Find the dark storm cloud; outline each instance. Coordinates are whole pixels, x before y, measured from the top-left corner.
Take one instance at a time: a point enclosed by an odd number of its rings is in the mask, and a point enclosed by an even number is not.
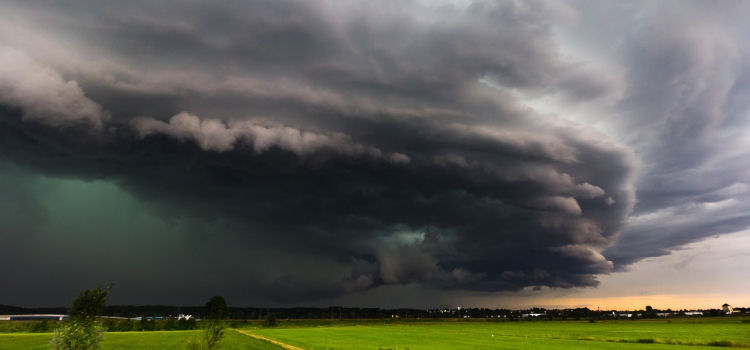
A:
[[[594,152],[571,142],[561,143],[587,151],[585,157],[560,161],[539,151],[526,155],[522,147],[496,147],[493,155],[514,165],[504,169],[502,163],[485,158],[492,148],[466,138],[435,141],[425,137],[413,140],[418,144],[434,142],[452,150],[451,157],[438,158],[430,154],[417,155],[405,163],[375,154],[342,154],[330,146],[300,154],[277,145],[259,153],[249,140],[223,152],[202,150],[199,143],[186,142],[161,134],[142,138],[133,130],[85,137],[90,130],[67,129],[63,134],[57,129],[21,121],[20,112],[6,111],[3,125],[6,157],[45,174],[113,180],[147,202],[156,203],[164,215],[185,215],[210,219],[228,216],[263,229],[247,234],[264,244],[300,254],[331,258],[351,268],[350,276],[335,281],[303,280],[304,276],[282,275],[263,287],[276,297],[313,298],[363,290],[383,284],[426,283],[448,288],[491,290],[516,289],[530,284],[564,287],[595,284],[592,273],[608,272],[612,266],[597,251],[607,245],[620,227],[625,211],[627,194],[617,187],[621,180],[601,179],[610,169],[595,169],[579,174],[579,181],[560,170],[587,162]],[[605,159],[620,157],[621,164],[609,163],[616,173],[626,173],[629,168],[622,151],[616,149],[597,149],[598,156]],[[459,160],[457,153],[474,146],[477,156]],[[623,204],[607,204],[606,197],[623,198]]]
[[[477,3],[465,9],[378,6],[359,4],[342,5],[277,2],[234,3],[219,7],[197,4],[148,10],[132,4],[93,7],[94,16],[78,17],[78,5],[50,10],[47,6],[15,5],[17,30],[62,32],[75,50],[61,48],[71,59],[39,55],[35,47],[3,48],[6,59],[25,69],[4,74],[3,154],[5,158],[46,175],[109,180],[158,208],[161,215],[232,219],[254,228],[245,234],[256,242],[297,254],[313,267],[322,259],[332,259],[347,273],[335,278],[320,278],[293,271],[268,277],[259,285],[278,299],[306,300],[360,291],[382,285],[419,283],[448,289],[513,290],[528,286],[595,286],[594,274],[611,272],[612,266],[599,252],[613,241],[633,203],[628,181],[633,168],[632,154],[589,128],[538,115],[522,107],[506,88],[538,94],[563,90],[571,99],[597,99],[620,87],[578,63],[562,59],[550,37],[550,23],[570,17],[570,9],[538,3],[518,4]],[[20,76],[40,76],[37,90],[18,83]],[[47,18],[44,27],[29,26],[29,21]],[[167,107],[157,105],[149,96],[163,96]],[[99,53],[84,64],[76,56]],[[124,107],[147,102],[155,106]]]
[[[3,160],[42,176],[105,181],[117,184],[164,218],[204,223],[232,222],[210,233],[187,232],[180,246],[190,251],[205,245],[204,234],[217,238],[203,253],[207,266],[175,266],[175,285],[190,285],[189,269],[203,269],[226,279],[196,282],[193,288],[210,293],[216,285],[281,301],[305,301],[359,292],[380,286],[417,284],[447,290],[503,291],[533,286],[570,287],[597,285],[595,276],[708,235],[741,229],[745,222],[738,206],[709,222],[690,221],[710,214],[705,207],[745,193],[740,153],[717,160],[717,134],[742,122],[744,51],[714,24],[697,19],[686,9],[674,26],[681,29],[692,19],[703,26],[691,31],[656,29],[665,9],[646,8],[646,15],[616,16],[599,6],[580,8],[549,2],[476,2],[467,6],[344,2],[244,1],[213,3],[74,2],[67,3],[23,2],[0,4],[0,143]],[[607,13],[614,26],[637,28],[618,37],[611,62],[600,64],[572,56],[555,28],[591,24],[587,12]],[[524,105],[525,99],[552,97],[569,106],[605,106],[600,119],[621,129],[615,138],[564,115],[543,114]],[[4,222],[6,236],[24,236],[33,229],[14,220]],[[263,256],[268,271],[253,268],[239,256]],[[3,206],[29,189],[21,185],[0,202]],[[43,215],[29,200],[23,215]],[[165,277],[150,276],[138,283],[156,283]],[[668,220],[675,211],[686,215],[683,221]],[[710,160],[732,171],[713,171]],[[639,201],[635,216],[629,218],[636,201],[636,183]],[[222,272],[247,268],[245,275]],[[638,158],[644,165],[635,180]],[[594,37],[588,44],[607,46]]]

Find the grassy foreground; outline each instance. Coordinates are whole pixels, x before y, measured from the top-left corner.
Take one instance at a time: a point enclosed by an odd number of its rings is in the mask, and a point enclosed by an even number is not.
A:
[[[620,321],[600,321],[595,323],[571,321],[551,321],[489,322],[481,320],[465,321],[392,323],[355,325],[305,326],[301,324],[272,329],[249,329],[250,332],[308,349],[316,350],[400,349],[422,350],[449,349],[671,349],[714,349],[718,347],[750,348],[750,324],[736,318],[718,318],[714,319],[691,319]]]
[[[106,333],[101,350],[185,350],[187,341],[196,335],[198,331],[157,331],[153,332],[118,332]],[[12,334],[0,334],[0,350],[50,350],[49,343],[52,333],[26,334],[10,333]],[[226,330],[226,337],[222,343],[222,350],[281,350],[281,348],[263,341],[251,338],[231,330]]]
[[[521,321],[517,322],[474,320],[438,320],[424,321],[356,320],[338,321],[326,320],[280,321],[277,328],[263,328],[255,324],[242,329],[248,332],[302,348],[313,350],[365,350],[391,349],[429,350],[456,349],[462,350],[507,349],[680,349],[688,350],[717,349],[717,347],[750,348],[750,318],[703,318],[702,319],[636,320],[599,321],[594,323],[583,321]],[[196,335],[198,331],[154,331],[156,332],[107,332],[101,350],[157,349],[161,350],[186,349],[186,342]],[[10,333],[0,335],[0,350],[48,350],[51,333],[31,334]],[[280,350],[278,346],[240,334],[228,328],[222,350]]]

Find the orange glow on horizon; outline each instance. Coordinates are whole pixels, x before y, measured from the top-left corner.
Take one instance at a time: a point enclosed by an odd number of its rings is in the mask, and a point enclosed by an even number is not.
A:
[[[542,305],[527,304],[528,307],[538,306],[542,306],[546,305],[550,308],[566,308],[587,307],[594,310],[598,308],[605,310],[607,309],[626,310],[643,310],[648,304],[656,309],[670,309],[674,310],[691,309],[720,309],[722,304],[727,303],[736,307],[746,307],[750,306],[750,295],[746,294],[729,294],[711,293],[709,294],[687,294],[683,295],[675,294],[648,295],[638,296],[604,297],[582,297],[554,298],[545,300]]]

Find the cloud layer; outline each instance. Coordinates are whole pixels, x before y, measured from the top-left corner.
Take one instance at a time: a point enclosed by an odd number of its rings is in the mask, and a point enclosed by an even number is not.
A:
[[[86,97],[76,81],[66,81],[56,72],[50,68],[41,65],[19,50],[8,47],[0,47],[0,66],[2,66],[0,73],[0,98],[3,105],[22,108],[23,114],[23,119],[29,121],[36,121],[55,126],[81,122],[89,124],[97,128],[101,128],[103,121],[107,116],[100,105]]]
[[[261,253],[276,269],[253,271],[224,284],[281,302],[303,302],[360,292],[382,286],[420,285],[441,290],[504,291],[543,286],[566,288],[597,285],[596,277],[703,237],[743,229],[748,223],[741,211],[747,170],[736,161],[745,155],[717,146],[717,140],[742,145],[742,136],[730,130],[744,126],[744,48],[722,24],[701,18],[693,4],[675,19],[674,29],[696,21],[700,31],[662,30],[658,27],[670,7],[644,4],[641,10],[542,2],[474,2],[468,5],[385,4],[276,1],[250,1],[210,4],[92,4],[82,1],[66,7],[45,3],[10,2],[1,6],[0,60],[0,141],[2,161],[44,176],[114,182],[163,218],[196,220],[209,226],[226,221],[232,226],[207,230],[217,242],[203,253],[211,271],[228,268],[220,259],[229,249],[239,256]],[[591,36],[598,18],[613,19],[614,41]],[[92,16],[80,16],[82,7],[92,11]],[[207,292],[215,282],[196,287]],[[238,242],[251,245],[244,254]],[[30,203],[29,212],[44,212]]]

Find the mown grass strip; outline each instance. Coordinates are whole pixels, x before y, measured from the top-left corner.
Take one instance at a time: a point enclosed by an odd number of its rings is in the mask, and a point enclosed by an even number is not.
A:
[[[250,337],[268,342],[288,350],[305,350],[305,349],[288,344],[269,338],[248,332],[249,331],[244,331],[237,329],[232,329],[235,331],[239,333]]]

